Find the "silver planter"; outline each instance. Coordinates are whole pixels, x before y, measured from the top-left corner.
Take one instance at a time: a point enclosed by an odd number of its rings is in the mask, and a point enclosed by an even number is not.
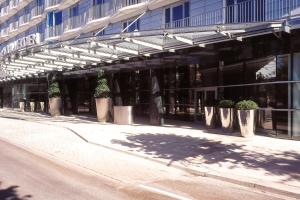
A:
[[[255,110],[237,110],[238,119],[241,135],[244,137],[253,137],[255,134]]]
[[[219,111],[221,124],[222,128],[226,130],[227,131],[233,131],[233,127],[234,113],[234,109],[232,108],[220,108]]]
[[[129,125],[133,123],[133,116],[132,111],[133,113],[133,107],[131,106],[114,106],[114,122],[115,124],[124,125]]]
[[[214,128],[216,123],[216,108],[214,107],[206,106],[204,107],[205,111],[205,122],[206,126],[210,128]]]

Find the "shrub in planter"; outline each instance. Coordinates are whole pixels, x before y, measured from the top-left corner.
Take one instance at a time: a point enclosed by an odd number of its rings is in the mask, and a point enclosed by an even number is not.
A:
[[[219,103],[219,111],[222,128],[223,128],[228,131],[232,131],[233,129],[234,109],[233,109],[235,105],[233,101],[231,100],[221,100]]]
[[[61,96],[61,92],[59,87],[59,83],[55,81],[49,85],[48,93],[49,99],[49,111],[52,116],[57,116],[61,114],[61,107],[62,103]]]
[[[94,94],[96,105],[97,117],[98,121],[103,122],[107,122],[109,118],[109,114],[111,105],[110,92],[110,88],[109,88],[107,80],[105,76],[104,71],[100,71],[98,75],[97,86],[95,89],[95,93]]]
[[[215,101],[206,101],[204,108],[205,112],[205,120],[206,126],[210,128],[214,128],[216,124],[216,106]]]
[[[244,137],[253,137],[255,132],[255,111],[258,107],[258,106],[254,101],[250,100],[245,100],[238,102],[235,106],[237,110],[238,119],[241,135]]]

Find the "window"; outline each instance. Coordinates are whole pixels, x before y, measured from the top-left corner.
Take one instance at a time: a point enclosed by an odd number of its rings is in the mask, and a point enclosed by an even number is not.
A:
[[[190,11],[190,7],[189,2],[185,2],[184,4],[176,5],[165,9],[165,20],[166,28],[179,27],[188,26],[189,24]]]
[[[47,26],[50,27],[62,24],[62,12],[60,11],[58,12],[49,12],[47,16]]]
[[[69,13],[69,17],[73,17],[78,16],[79,12],[79,8],[78,4],[76,5],[71,8],[70,7]]]
[[[135,20],[130,20],[123,22],[123,25],[122,30],[126,29],[125,32],[130,32],[139,31],[140,29],[140,21],[139,19],[132,24],[131,23]]]
[[[104,4],[105,2],[105,0],[93,0],[93,5],[95,5]]]

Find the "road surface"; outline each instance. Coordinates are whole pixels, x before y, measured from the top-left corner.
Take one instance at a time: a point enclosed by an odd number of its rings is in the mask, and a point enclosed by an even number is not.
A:
[[[53,161],[35,155],[21,148],[0,140],[0,200],[8,200],[12,199],[17,200],[25,200],[29,199],[48,200],[58,199],[59,200],[70,199],[74,200],[79,199],[101,199],[108,200],[118,199],[122,200],[131,199],[149,199],[153,200],[176,199],[182,200],[199,199],[210,200],[208,199],[221,200],[228,199],[232,200],[249,199],[253,200],[282,199],[271,195],[232,184],[212,179],[190,175],[177,181],[171,180],[163,180],[148,182],[143,184],[131,185],[125,185],[106,178],[86,173],[80,170],[67,167]]]

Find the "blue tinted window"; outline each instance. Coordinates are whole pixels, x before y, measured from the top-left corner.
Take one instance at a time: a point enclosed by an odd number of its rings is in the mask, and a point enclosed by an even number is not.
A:
[[[172,9],[173,13],[173,16],[172,21],[176,21],[182,19],[183,19],[183,5],[181,5],[179,6],[173,7],[173,11]]]
[[[171,15],[170,8],[167,8],[165,11],[165,23],[170,23],[171,21]]]
[[[70,12],[70,16],[73,17],[74,16],[78,16],[79,14],[79,6],[78,5],[74,6],[73,8],[71,8]]]
[[[47,25],[49,26],[53,26],[54,24],[53,16],[53,12],[49,12],[47,15]]]
[[[104,0],[93,0],[93,5],[97,5],[102,4],[106,1]]]
[[[41,0],[36,0],[36,5],[38,6],[42,6],[43,5],[43,1]]]
[[[62,11],[55,13],[55,25],[63,24],[62,23]]]
[[[184,17],[186,18],[190,17],[190,6],[189,2],[186,2],[184,5]]]

